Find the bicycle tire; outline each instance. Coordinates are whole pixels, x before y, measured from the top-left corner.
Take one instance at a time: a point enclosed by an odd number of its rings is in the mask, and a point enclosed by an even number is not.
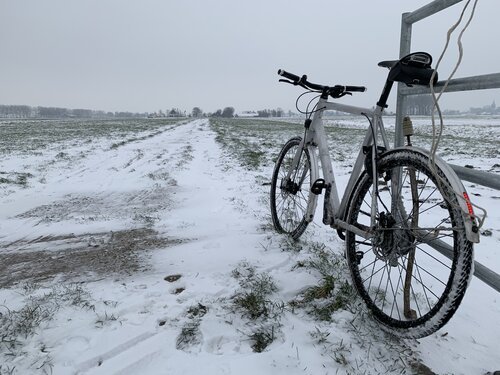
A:
[[[409,150],[395,150],[382,155],[378,164],[379,181],[377,195],[378,209],[373,239],[367,241],[351,232],[346,232],[346,256],[353,282],[359,294],[377,321],[381,322],[384,329],[397,336],[407,338],[421,338],[436,332],[449,321],[462,301],[473,272],[473,246],[466,236],[464,221],[456,196],[445,174],[438,168],[431,168],[428,156]],[[370,227],[372,178],[364,171],[359,178],[353,193],[347,216],[348,223],[360,227]],[[451,246],[451,260],[433,248],[430,243],[438,239]],[[396,186],[391,177],[401,172],[401,198],[392,206],[391,201]]]
[[[272,177],[270,195],[271,214],[274,227],[278,233],[285,233],[289,235],[294,239],[298,239],[306,229],[309,222],[306,219],[306,212],[309,199],[311,182],[311,159],[308,150],[304,148],[298,164],[292,172],[290,181],[285,181],[301,141],[301,137],[295,137],[286,142],[279,154],[275,166]]]

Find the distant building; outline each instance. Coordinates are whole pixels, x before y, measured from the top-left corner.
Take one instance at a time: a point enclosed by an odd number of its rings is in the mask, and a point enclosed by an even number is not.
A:
[[[237,117],[258,117],[258,113],[255,111],[243,111],[241,112],[236,114]]]
[[[497,108],[496,103],[494,100],[491,105],[487,105],[482,107],[474,108],[470,108],[470,113],[478,115],[491,115],[500,114],[500,108]]]

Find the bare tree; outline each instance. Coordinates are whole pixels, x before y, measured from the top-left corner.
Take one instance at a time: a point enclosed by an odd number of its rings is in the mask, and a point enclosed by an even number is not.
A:
[[[230,118],[234,117],[234,115],[235,109],[232,107],[225,107],[222,112],[221,116],[223,117]]]
[[[201,108],[197,107],[194,107],[192,110],[192,117],[201,117],[203,116],[203,112]]]

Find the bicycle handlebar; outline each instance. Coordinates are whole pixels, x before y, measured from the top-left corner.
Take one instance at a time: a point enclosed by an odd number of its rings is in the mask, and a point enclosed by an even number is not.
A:
[[[284,71],[286,70],[280,69],[278,71],[278,75],[282,76],[295,82],[298,82],[300,79],[300,77],[291,73]]]
[[[362,86],[345,86],[345,91],[352,92],[365,92],[367,90],[366,87]]]
[[[293,84],[294,85],[298,85],[305,88],[320,91],[322,92],[326,90],[327,93],[333,97],[337,98],[353,92],[365,92],[367,87],[361,86],[348,86],[336,85],[332,87],[328,86],[321,85],[309,82],[306,75],[300,77],[292,73],[290,73],[282,69],[278,69],[278,75],[286,78],[291,81],[281,80],[281,81]]]

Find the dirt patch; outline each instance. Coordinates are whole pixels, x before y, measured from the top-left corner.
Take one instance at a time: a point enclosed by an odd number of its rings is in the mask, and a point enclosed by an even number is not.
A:
[[[69,280],[75,281],[122,275],[128,275],[149,269],[150,265],[147,259],[148,251],[186,242],[189,240],[161,237],[157,232],[149,228],[138,228],[127,230],[79,235],[55,236],[45,236],[29,241],[17,241],[6,246],[6,253],[0,254],[0,288],[9,287],[20,282],[39,282],[48,281],[58,276],[64,281]]]
[[[150,225],[157,220],[157,212],[166,210],[170,208],[172,204],[171,196],[172,192],[172,185],[165,186],[155,185],[149,190],[139,190],[132,192],[123,193],[115,192],[105,192],[99,193],[93,196],[89,196],[74,194],[69,194],[65,198],[46,205],[41,205],[18,215],[17,218],[26,219],[33,219],[37,220],[41,223],[50,223],[68,221],[80,224],[84,224],[89,222],[106,221],[116,219],[133,218],[134,221]]]

